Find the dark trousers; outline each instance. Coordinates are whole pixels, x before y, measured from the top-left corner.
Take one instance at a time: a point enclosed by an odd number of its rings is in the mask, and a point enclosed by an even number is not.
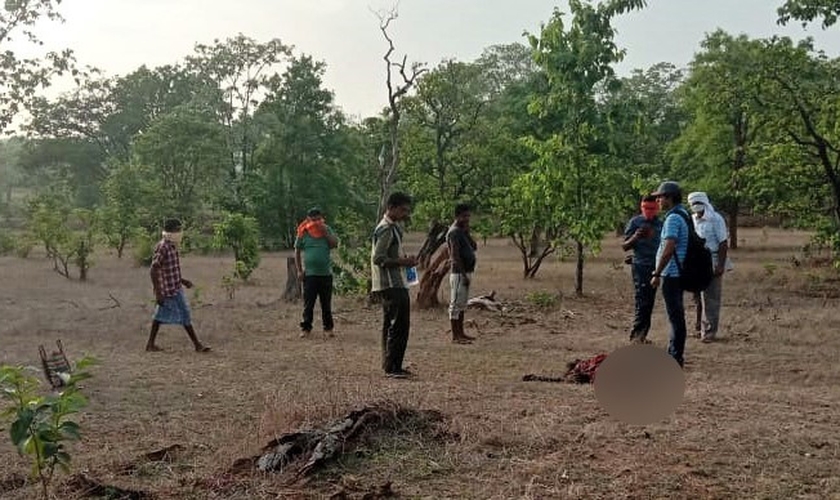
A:
[[[679,364],[682,367],[684,363],[684,351],[687,333],[684,304],[684,292],[680,286],[679,278],[673,277],[663,277],[661,281],[662,285],[662,293],[669,322],[671,326],[669,342],[668,352]]]
[[[632,276],[634,284],[635,294],[635,312],[633,326],[630,335],[631,339],[645,339],[651,327],[651,317],[655,302],[656,290],[650,284],[654,270],[654,264],[640,264],[634,263],[632,266]]]
[[[333,276],[312,276],[306,275],[304,278],[303,289],[304,307],[303,316],[303,320],[300,324],[302,330],[307,331],[311,331],[313,326],[314,310],[316,299],[320,301],[322,316],[322,323],[325,331],[331,331],[334,327],[331,307],[331,303],[333,288]]]
[[[383,312],[382,337],[381,341],[382,351],[382,368],[387,373],[396,373],[402,370],[403,361],[408,341],[410,325],[410,298],[408,289],[402,288],[391,288],[380,292]]]

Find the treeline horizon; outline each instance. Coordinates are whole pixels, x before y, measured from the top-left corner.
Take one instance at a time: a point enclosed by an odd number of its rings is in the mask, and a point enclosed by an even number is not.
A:
[[[242,35],[197,46],[180,60],[160,67],[141,66],[128,74],[108,77],[77,64],[70,51],[29,73],[29,88],[6,69],[4,97],[16,107],[0,121],[5,127],[22,108],[32,117],[22,126],[26,135],[0,142],[0,215],[5,226],[19,225],[37,241],[39,218],[79,230],[95,222],[97,238],[121,253],[126,246],[148,244],[165,217],[177,216],[207,241],[194,240],[195,248],[208,247],[219,223],[241,215],[263,250],[291,248],[297,224],[310,206],[321,206],[348,245],[362,248],[389,192],[399,189],[415,197],[414,230],[449,220],[456,202],[470,202],[478,216],[476,231],[484,235],[510,237],[523,254],[526,277],[547,256],[567,252],[582,262],[576,290],[582,290],[584,256],[598,252],[601,239],[637,211],[639,198],[664,180],[676,180],[688,191],[703,190],[727,217],[736,248],[739,214],[758,213],[783,220],[787,226],[817,231],[814,243],[836,251],[840,242],[840,132],[836,119],[840,96],[840,60],[817,49],[811,39],[753,38],[720,30],[707,34],[686,69],[664,61],[620,77],[613,70],[625,53],[614,41],[613,18],[646,7],[644,0],[612,0],[596,4],[574,0],[521,42],[488,46],[476,60],[445,59],[430,67],[402,56],[390,31],[395,12],[382,12],[380,28],[383,38],[383,111],[359,120],[342,112],[323,80],[327,63],[298,52],[279,39],[258,41]],[[779,22],[822,22],[824,30],[835,24],[837,7],[818,0],[788,0],[778,10]],[[76,78],[78,87],[53,99],[40,98],[36,89],[58,73]],[[361,270],[363,256],[344,256]],[[89,210],[89,218],[73,216],[75,210]],[[14,199],[14,192],[26,192],[25,200]]]

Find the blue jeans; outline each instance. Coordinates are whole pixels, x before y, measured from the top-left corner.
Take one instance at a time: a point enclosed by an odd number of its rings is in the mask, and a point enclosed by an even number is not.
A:
[[[634,284],[635,294],[635,312],[633,325],[630,336],[631,340],[636,338],[645,339],[650,329],[652,312],[654,307],[656,290],[652,287],[650,283],[654,269],[654,264],[642,264],[634,263],[632,266],[632,276]]]
[[[662,293],[665,304],[666,311],[671,328],[670,332],[668,352],[679,364],[682,367],[684,363],[684,351],[687,334],[683,296],[684,298],[684,292],[680,286],[679,278],[673,277],[663,277],[661,281],[662,285]]]

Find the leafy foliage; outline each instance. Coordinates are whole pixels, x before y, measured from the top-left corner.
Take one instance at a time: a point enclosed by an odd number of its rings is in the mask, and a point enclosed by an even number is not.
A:
[[[131,164],[121,164],[111,171],[102,186],[105,204],[99,210],[102,226],[103,234],[109,247],[114,248],[121,259],[126,245],[144,230],[151,231],[155,221],[161,219],[163,214],[157,214],[155,209],[160,207],[160,202],[152,205],[153,201],[159,201],[159,191],[156,191],[154,179],[146,168]]]
[[[821,19],[821,25],[823,29],[829,28],[835,24],[840,14],[840,4],[835,0],[786,0],[784,4],[777,9],[778,19],[778,23],[784,25],[788,24],[792,20],[796,20],[801,22],[803,27],[816,20]]]
[[[227,152],[224,145],[224,131],[220,125],[207,121],[206,117],[189,111],[177,111],[160,118],[143,134],[136,140],[135,149],[139,162],[149,167],[151,176],[155,181],[164,195],[158,200],[169,213],[178,214],[185,221],[189,222],[201,206],[201,201],[206,195],[222,189],[223,185],[222,181]]]
[[[259,247],[259,228],[255,218],[236,213],[228,213],[215,227],[215,239],[217,248],[231,248],[234,253],[234,267],[233,276],[246,282],[260,262]]]
[[[0,133],[8,126],[18,112],[32,100],[37,90],[49,86],[52,77],[70,72],[77,79],[81,72],[76,68],[73,53],[69,50],[45,53],[41,58],[20,58],[9,48],[10,42],[16,41],[18,35],[31,46],[39,46],[43,44],[32,28],[41,21],[64,21],[57,10],[62,0],[7,0],[0,7]]]
[[[73,208],[66,191],[56,185],[53,190],[39,196],[32,200],[29,207],[29,227],[33,238],[43,244],[47,257],[53,261],[54,271],[70,280],[70,265],[73,264],[78,268],[80,281],[85,281],[92,263],[91,259],[98,231],[98,222],[93,211],[80,208]]]
[[[26,373],[26,367],[0,365],[0,399],[6,403],[0,417],[10,423],[9,432],[12,443],[21,455],[28,456],[32,463],[32,475],[41,482],[43,499],[49,498],[49,488],[56,466],[67,473],[72,462],[67,442],[80,440],[81,426],[71,418],[87,405],[87,400],[81,392],[78,383],[92,376],[85,370],[97,361],[93,358],[86,357],[77,362],[71,374],[63,374],[64,385],[58,393],[45,396],[39,394],[40,383],[37,377]]]
[[[369,288],[369,231],[394,187],[415,195],[414,227],[448,219],[456,201],[473,205],[476,230],[484,237],[502,235],[511,238],[522,255],[524,276],[533,279],[547,257],[577,253],[576,292],[582,293],[586,256],[597,253],[604,234],[619,227],[638,209],[638,197],[666,178],[679,180],[686,190],[705,190],[730,218],[731,248],[737,247],[737,214],[761,212],[783,217],[785,225],[819,231],[813,245],[840,245],[840,172],[838,168],[838,60],[819,51],[812,40],[752,39],[719,30],[706,36],[690,66],[684,70],[664,61],[617,78],[613,67],[625,56],[614,40],[616,16],[645,7],[645,0],[570,1],[524,42],[490,46],[475,61],[444,60],[431,69],[396,58],[390,28],[397,11],[381,14],[388,106],[379,114],[358,120],[342,112],[324,81],[327,65],[277,39],[257,41],[242,34],[200,45],[180,62],[106,78],[74,69],[71,53],[54,54],[43,60],[19,61],[11,52],[0,55],[0,104],[17,103],[0,113],[0,129],[25,104],[31,113],[30,138],[3,142],[0,151],[3,226],[22,228],[23,212],[14,195],[31,194],[27,236],[14,238],[17,250],[27,254],[36,236],[62,275],[75,265],[85,277],[98,236],[121,257],[129,246],[137,264],[148,265],[161,220],[179,216],[190,228],[182,251],[232,249],[237,256],[228,281],[234,289],[258,267],[259,251],[291,247],[297,224],[310,206],[321,206],[343,243],[336,253],[335,282],[338,293],[353,293]],[[57,0],[8,1],[0,10],[0,46],[5,49],[11,32],[26,34],[36,20],[58,19]],[[778,23],[822,21],[824,29],[837,23],[837,2],[821,0],[781,0]],[[78,87],[54,99],[37,98],[37,90],[63,69],[78,77]]]
[[[610,89],[615,83],[612,65],[622,59],[624,53],[613,42],[614,31],[610,24],[613,16],[645,6],[644,1],[628,0],[613,0],[596,6],[576,0],[569,1],[572,16],[571,22],[567,27],[562,13],[556,9],[549,23],[543,25],[539,36],[529,35],[534,60],[547,79],[547,87],[533,94],[529,109],[535,115],[551,118],[547,138],[530,137],[526,142],[539,158],[523,187],[530,199],[542,198],[554,220],[552,225],[561,228],[577,246],[577,270],[575,288],[577,294],[583,293],[584,248],[597,251],[604,232],[614,227],[616,213],[620,210],[621,202],[615,195],[627,181],[622,171],[611,157],[611,146],[607,119],[598,99],[598,89]]]

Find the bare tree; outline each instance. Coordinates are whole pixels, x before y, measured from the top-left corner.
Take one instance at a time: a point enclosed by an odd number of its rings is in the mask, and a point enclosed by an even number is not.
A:
[[[398,16],[396,4],[391,10],[374,12],[380,22],[380,30],[388,44],[388,48],[383,58],[386,65],[386,84],[388,92],[389,109],[388,115],[390,150],[390,155],[386,156],[386,148],[384,144],[379,156],[379,182],[380,188],[379,209],[378,216],[382,216],[386,209],[386,201],[395,182],[400,159],[399,148],[399,126],[402,109],[402,99],[413,86],[420,75],[427,71],[423,63],[414,62],[409,67],[407,61],[407,54],[403,56],[401,61],[395,62],[392,59],[395,49],[393,40],[388,33],[389,26]]]

